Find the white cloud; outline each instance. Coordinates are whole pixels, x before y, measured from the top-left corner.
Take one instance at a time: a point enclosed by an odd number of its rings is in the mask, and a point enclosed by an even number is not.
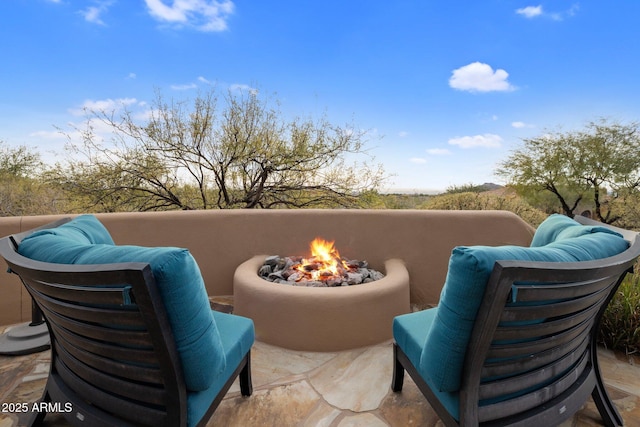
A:
[[[90,129],[95,141],[100,143],[108,140],[113,133],[113,128],[105,121],[96,117],[92,117],[80,123],[69,123],[68,127],[73,130],[65,133],[71,141],[76,142],[76,143],[83,140],[85,131]]]
[[[427,160],[423,158],[414,157],[409,159],[410,162],[416,164],[423,164],[427,163]]]
[[[534,6],[528,6],[520,9],[516,9],[515,13],[523,16],[528,19],[531,19],[539,17],[547,17],[555,21],[563,21],[567,17],[574,17],[580,8],[578,3],[574,3],[569,9],[559,12],[547,12],[543,9],[542,5]]]
[[[130,72],[127,77],[129,79],[136,79],[137,76],[136,73]]]
[[[250,86],[246,84],[232,84],[229,86],[229,90],[234,91],[247,91],[256,96],[259,92],[259,90]]]
[[[86,9],[80,12],[84,17],[87,22],[95,23],[101,25],[106,25],[100,17],[103,11],[101,8],[95,6],[91,6]]]
[[[84,115],[86,111],[107,112],[115,111],[138,102],[135,98],[121,98],[113,100],[109,98],[104,100],[85,100],[85,101],[80,108],[70,109],[69,112],[74,115],[79,116]]]
[[[172,85],[169,87],[173,90],[188,90],[197,88],[197,85],[194,83],[189,83],[187,84],[176,85]]]
[[[451,154],[451,151],[447,149],[439,148],[434,148],[432,149],[427,149],[426,152],[431,155],[447,155]]]
[[[56,140],[61,139],[66,139],[67,137],[63,132],[59,131],[35,131],[37,132],[33,132],[28,135],[29,137],[33,137],[45,139],[52,139]]]
[[[212,83],[204,77],[200,76],[196,79],[197,83],[193,82],[184,84],[176,84],[169,86],[173,90],[178,90],[178,91],[195,89],[198,87],[198,83],[202,83],[204,84],[211,85]]]
[[[398,134],[399,137],[404,138],[408,136],[409,134],[409,132],[407,131],[400,131]]]
[[[511,126],[515,128],[533,128],[534,126],[535,125],[524,123],[526,122],[519,121],[515,121],[511,123]]]
[[[181,26],[189,26],[205,32],[216,32],[228,30],[227,19],[234,11],[235,6],[232,0],[174,0],[165,5],[165,0],[145,0],[147,6],[151,15],[156,19],[160,21]]]
[[[489,148],[496,148],[501,146],[502,138],[498,135],[486,133],[486,134],[481,135],[458,137],[450,139],[448,142],[449,144],[458,146],[464,149],[480,147]]]
[[[108,8],[112,5],[112,1],[102,1],[93,6],[89,6],[85,9],[78,12],[84,17],[84,19],[88,22],[94,23],[100,25],[106,25],[101,16],[107,12]]]
[[[147,122],[154,118],[156,118],[160,117],[160,111],[156,109],[148,108],[143,110],[142,110],[133,115],[134,120],[140,121]],[[141,102],[140,106],[142,107],[146,106],[146,102],[143,106]]]
[[[454,70],[449,81],[449,86],[455,89],[473,92],[507,91],[516,90],[508,81],[509,74],[504,69],[499,69],[494,71],[492,67],[487,64],[479,62],[475,62]]]
[[[566,15],[571,17],[576,15],[580,8],[579,4],[577,2],[570,7],[570,9],[565,12]]]
[[[542,5],[537,5],[539,6],[529,6],[522,8],[516,10],[516,13],[525,16],[525,17],[530,19],[539,16],[543,14],[543,9]]]

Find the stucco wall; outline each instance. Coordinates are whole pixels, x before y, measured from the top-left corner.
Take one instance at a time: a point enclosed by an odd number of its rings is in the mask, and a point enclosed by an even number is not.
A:
[[[99,214],[97,216],[107,227],[117,244],[131,244],[149,246],[176,246],[189,248],[199,264],[209,295],[232,295],[235,267],[257,254],[292,255],[307,255],[309,242],[316,236],[335,241],[336,248],[347,258],[366,260],[374,267],[381,268],[385,260],[396,257],[405,261],[410,276],[411,302],[418,304],[436,304],[446,275],[448,261],[452,248],[458,245],[529,245],[534,230],[514,214],[503,211],[366,210],[214,210],[163,212]],[[0,272],[0,325],[30,320],[30,299],[14,276]],[[0,218],[0,235],[3,236],[32,228],[59,218],[59,216],[40,216],[38,217]]]

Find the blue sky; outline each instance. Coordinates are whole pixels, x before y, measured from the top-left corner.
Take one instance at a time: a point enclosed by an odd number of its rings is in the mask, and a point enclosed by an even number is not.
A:
[[[222,91],[254,88],[280,102],[285,117],[326,115],[335,124],[355,123],[369,132],[368,148],[391,176],[388,185],[391,189],[444,190],[447,186],[500,181],[494,174],[495,166],[526,138],[541,135],[546,131],[580,129],[589,121],[604,117],[628,123],[640,119],[640,0],[521,1],[515,0],[460,1],[456,0],[339,1],[145,0],[1,0],[0,9],[0,141],[37,148],[48,161],[62,160],[65,140],[55,128],[69,131],[83,121],[82,106],[109,108],[124,104],[135,110],[145,110],[159,89],[165,98],[190,99],[213,85]]]

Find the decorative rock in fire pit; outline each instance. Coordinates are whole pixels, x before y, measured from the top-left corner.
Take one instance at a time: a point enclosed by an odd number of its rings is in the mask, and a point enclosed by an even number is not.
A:
[[[383,274],[375,270],[369,269],[366,261],[349,260],[342,258],[334,246],[334,242],[329,242],[316,237],[310,244],[311,257],[307,259],[301,256],[291,256],[287,257],[273,256],[268,256],[258,271],[258,275],[266,280],[280,284],[315,287],[329,287],[353,285],[367,283],[384,278]]]
[[[372,282],[384,278],[384,274],[369,268],[367,261],[343,260],[343,265],[338,266],[338,273],[322,272],[322,264],[318,262],[309,262],[305,264],[306,259],[301,256],[282,257],[278,256],[268,256],[258,272],[259,276],[269,281],[287,285],[317,287],[326,287],[356,285]],[[316,275],[314,279],[314,272],[320,272]]]

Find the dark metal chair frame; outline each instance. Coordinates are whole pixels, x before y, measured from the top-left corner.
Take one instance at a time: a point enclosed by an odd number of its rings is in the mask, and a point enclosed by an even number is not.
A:
[[[405,369],[446,426],[533,426],[556,425],[573,416],[586,402],[591,395],[606,426],[622,426],[623,420],[608,395],[599,369],[597,351],[597,336],[602,315],[626,274],[632,270],[640,253],[640,238],[636,233],[612,227],[632,243],[626,251],[616,256],[596,261],[565,263],[497,261],[486,287],[465,356],[461,387],[459,391],[459,420],[454,419],[444,407],[400,347],[394,342],[394,367],[392,391],[402,391]],[[518,397],[480,406],[480,400],[519,395]],[[512,297],[512,289],[517,289],[517,300],[524,303],[518,305],[508,304]],[[581,217],[575,219],[584,224],[597,224]],[[532,323],[531,319],[547,319],[540,323]],[[548,382],[543,388],[535,387],[542,382]]]
[[[145,263],[127,263],[92,265],[71,265],[40,262],[21,256],[17,251],[19,243],[33,230],[0,239],[0,254],[6,261],[11,271],[18,275],[45,317],[51,337],[51,369],[41,402],[59,403],[58,409],[72,409],[64,415],[72,425],[109,426],[149,425],[154,426],[187,426],[187,392],[180,362],[164,305],[158,292],[150,266]],[[242,396],[252,395],[249,351],[211,404],[207,412],[197,425],[205,425],[238,375]],[[39,412],[32,415],[29,425],[41,423],[47,412]],[[64,219],[39,228],[55,228],[70,219]],[[123,292],[129,292],[133,304],[123,300]]]

